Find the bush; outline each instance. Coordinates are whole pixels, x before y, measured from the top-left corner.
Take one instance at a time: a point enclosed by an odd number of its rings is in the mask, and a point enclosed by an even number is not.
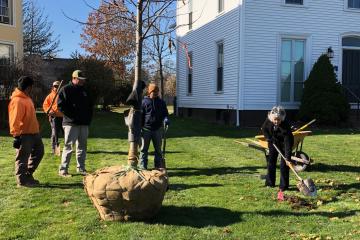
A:
[[[347,120],[350,112],[350,106],[342,89],[341,84],[337,82],[336,74],[335,74],[333,66],[327,56],[323,53],[314,65],[307,80],[304,83],[304,90],[299,111],[299,119],[306,121],[316,118],[318,123],[329,125],[338,125],[339,123]]]

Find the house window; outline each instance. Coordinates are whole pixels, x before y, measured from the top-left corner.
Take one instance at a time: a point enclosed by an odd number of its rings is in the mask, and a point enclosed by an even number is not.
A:
[[[5,24],[12,24],[12,1],[10,0],[0,0],[0,23]]]
[[[224,0],[218,0],[218,12],[221,13],[224,9]]]
[[[192,94],[192,90],[193,76],[193,61],[192,54],[190,51],[188,54],[188,64],[187,62],[188,70],[188,77],[187,82],[188,84],[187,88],[187,92],[188,94]]]
[[[348,0],[348,8],[353,8],[360,9],[360,0]]]
[[[10,65],[10,63],[12,63],[14,59],[14,47],[13,45],[5,44],[0,43],[0,65]]]
[[[299,5],[303,5],[303,0],[285,0],[285,4],[292,4]]]
[[[223,74],[224,56],[224,45],[221,41],[221,43],[218,43],[217,48],[217,88],[216,88],[218,92],[223,91]]]
[[[192,4],[192,0],[189,0],[189,13],[188,15],[189,21],[188,25],[189,23],[189,30],[193,29],[192,28],[193,18],[193,11]]]
[[[281,46],[281,63],[280,90],[280,98],[281,102],[288,103],[297,102],[301,101],[302,94],[303,90],[303,85],[305,74],[304,68],[305,50],[305,40],[301,39],[282,39]]]

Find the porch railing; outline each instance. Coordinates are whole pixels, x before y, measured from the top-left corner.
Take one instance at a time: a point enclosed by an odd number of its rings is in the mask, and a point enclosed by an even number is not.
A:
[[[359,120],[360,106],[360,97],[346,86],[344,85],[342,85],[343,88],[350,104],[355,103],[356,103],[357,108],[356,109],[356,119]]]

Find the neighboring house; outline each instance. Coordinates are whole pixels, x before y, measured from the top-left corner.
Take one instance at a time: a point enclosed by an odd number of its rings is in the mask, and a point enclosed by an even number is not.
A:
[[[22,12],[22,0],[0,0],[0,65],[8,65],[16,60],[21,60],[23,56],[23,37]]]
[[[23,31],[22,16],[22,0],[0,0],[0,128],[7,126],[7,108],[9,97],[13,89],[12,85],[9,78],[10,65],[18,60],[21,61],[23,57],[23,36],[22,29]]]
[[[178,1],[177,26],[183,26],[177,29],[178,46],[177,51],[177,98],[180,115],[197,117],[204,116],[208,119],[221,121],[226,120],[241,126],[257,125],[266,118],[266,113],[272,106],[280,104],[286,108],[290,114],[299,107],[303,88],[303,83],[315,62],[321,54],[328,52],[334,56],[331,60],[337,71],[339,81],[360,96],[360,0],[338,0],[328,1],[294,0],[188,0]]]
[[[42,84],[50,89],[52,87],[52,83],[57,80],[62,80],[62,77],[67,68],[73,64],[74,64],[75,59],[59,58],[52,58],[48,59],[41,59],[42,63],[40,69],[40,71],[42,79]],[[72,76],[66,76],[66,79],[64,79],[63,85],[67,84],[70,80]]]

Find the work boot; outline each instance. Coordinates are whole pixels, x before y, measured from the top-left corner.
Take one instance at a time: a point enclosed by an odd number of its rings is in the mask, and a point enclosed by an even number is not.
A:
[[[72,177],[72,175],[68,173],[68,172],[64,170],[60,170],[58,174],[60,176],[66,178]]]
[[[79,174],[84,176],[87,175],[87,171],[86,170],[81,168],[77,168],[76,172],[79,173]]]
[[[31,175],[33,174],[28,174],[27,177],[27,183],[32,183],[30,184],[38,185],[40,182],[38,180],[34,179],[35,178]]]
[[[24,182],[26,183],[18,183],[17,186],[18,188],[23,187],[29,187],[29,188],[33,187],[37,187],[38,185],[39,184],[28,182]]]

